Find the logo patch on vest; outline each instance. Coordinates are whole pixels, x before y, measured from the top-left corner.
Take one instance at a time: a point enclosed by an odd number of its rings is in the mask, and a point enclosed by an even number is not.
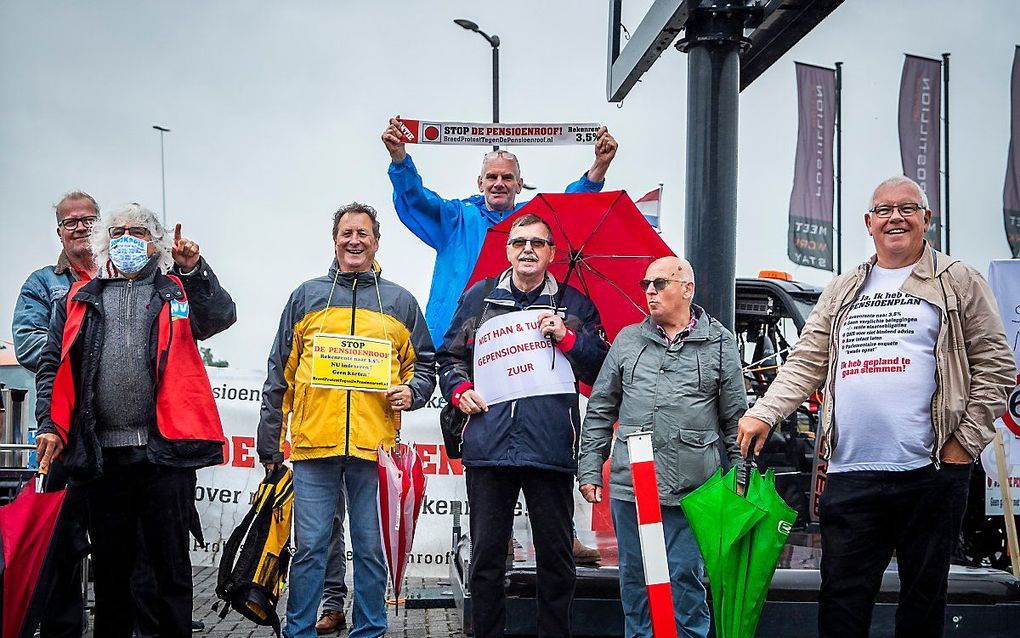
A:
[[[170,314],[171,320],[182,319],[188,319],[190,309],[188,301],[184,301],[170,300]]]

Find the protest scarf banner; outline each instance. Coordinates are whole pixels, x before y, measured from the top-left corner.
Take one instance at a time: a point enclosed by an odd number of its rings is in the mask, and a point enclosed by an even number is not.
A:
[[[207,543],[205,549],[193,542],[191,556],[195,566],[218,566],[223,546],[250,507],[255,492],[265,473],[258,459],[256,430],[259,419],[265,371],[207,368],[227,441],[224,451],[224,464],[198,470],[195,499]],[[467,533],[470,512],[461,462],[448,457],[439,428],[439,413],[445,402],[437,392],[422,409],[402,413],[401,440],[415,448],[422,460],[427,487],[406,572],[409,577],[447,577],[453,556],[452,535],[456,508],[462,512],[461,533]],[[528,509],[521,495],[514,511],[515,536],[520,540],[528,537]],[[590,528],[591,506],[578,498],[575,490],[575,517],[581,530]],[[348,539],[346,547],[349,577],[351,573],[352,549]]]
[[[575,393],[575,379],[569,362],[554,344],[540,332],[538,317],[548,310],[526,310],[499,315],[484,322],[477,330],[474,344],[473,387],[489,405],[525,397],[569,393]]]
[[[485,123],[441,122],[405,119],[400,119],[401,139],[402,143],[448,145],[593,145],[597,138],[597,132],[601,125],[597,123]]]
[[[789,259],[798,264],[829,271],[833,269],[833,249],[832,245],[834,186],[833,157],[836,101],[835,92],[835,70],[801,63],[796,63],[799,108],[797,150],[795,161],[794,182],[789,207],[788,252]]]
[[[343,390],[357,390],[383,392],[390,388],[392,344],[387,340],[367,338],[348,335],[340,335],[319,333],[314,335],[313,340],[311,383],[312,387]]]
[[[1003,209],[1005,232],[1013,258],[1020,258],[1020,45],[1015,49],[1011,77],[1010,136],[1003,196]]]
[[[1003,416],[995,422],[995,426],[1001,433],[1003,441],[1014,512],[1020,512],[1020,260],[992,260],[989,269],[989,283],[996,298],[1008,342],[1013,351],[1015,362],[1018,370],[1017,383],[1007,400],[1007,409]],[[994,443],[985,448],[981,455],[982,464],[987,476],[985,483],[985,515],[1003,515],[1002,492],[999,485]]]
[[[903,174],[918,183],[927,197],[931,214],[931,221],[925,237],[936,249],[941,249],[940,163],[941,114],[941,61],[907,54],[901,76],[899,103],[899,136]]]

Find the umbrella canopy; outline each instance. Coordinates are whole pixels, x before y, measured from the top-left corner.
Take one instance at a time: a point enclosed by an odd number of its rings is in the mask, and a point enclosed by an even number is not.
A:
[[[399,600],[400,589],[407,558],[411,550],[416,524],[424,496],[426,482],[421,458],[413,448],[398,442],[393,451],[387,452],[382,447],[378,450],[379,500],[380,521],[384,548],[395,598]]]
[[[489,229],[467,287],[484,278],[498,275],[508,267],[506,245],[511,226],[516,219],[527,214],[536,214],[552,226],[556,255],[550,270],[557,280],[576,287],[588,296],[598,308],[608,339],[612,340],[623,327],[643,320],[647,313],[644,292],[637,284],[644,276],[647,267],[654,259],[675,255],[658,234],[648,223],[624,190],[598,193],[554,194],[539,194],[515,214]]]
[[[754,635],[779,556],[797,513],[785,503],[775,490],[773,473],[769,470],[764,477],[757,471],[751,472],[745,497],[737,493],[737,467],[725,475],[719,470],[699,488],[682,499],[681,503],[703,556],[712,592],[716,637],[721,638],[750,638]]]
[[[43,567],[66,494],[66,490],[38,494],[34,485],[31,481],[12,503],[0,508],[0,540],[3,558],[2,575],[2,624],[0,636],[4,638],[19,638],[23,635],[31,635],[34,623],[28,620],[29,609],[43,576]]]

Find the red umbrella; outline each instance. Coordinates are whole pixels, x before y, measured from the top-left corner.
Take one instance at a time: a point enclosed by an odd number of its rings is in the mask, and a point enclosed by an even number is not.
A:
[[[29,610],[36,593],[42,594],[42,590],[38,587],[42,580],[43,567],[67,490],[42,493],[37,492],[34,484],[30,482],[12,503],[0,508],[0,540],[3,558],[2,575],[2,626],[0,635],[4,638],[18,638],[31,635],[35,624],[29,621]]]
[[[378,451],[379,493],[380,516],[383,545],[386,556],[395,599],[399,601],[400,590],[407,559],[411,549],[416,524],[424,496],[426,482],[421,458],[412,447],[402,444],[398,441],[394,449],[387,453],[381,446]]]
[[[534,213],[551,225],[557,253],[550,270],[557,280],[578,288],[594,302],[599,311],[608,339],[612,340],[623,327],[641,321],[647,314],[644,293],[637,283],[644,277],[647,266],[657,258],[675,255],[659,235],[647,222],[624,190],[598,193],[556,194],[540,194],[510,217],[489,229],[468,286],[484,278],[498,275],[507,269],[506,244],[511,226],[519,216]]]

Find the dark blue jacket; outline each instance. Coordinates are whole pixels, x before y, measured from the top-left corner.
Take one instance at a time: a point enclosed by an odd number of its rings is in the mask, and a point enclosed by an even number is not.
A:
[[[447,400],[452,402],[453,394],[471,386],[475,334],[479,326],[492,317],[520,310],[552,310],[558,299],[558,313],[573,334],[558,345],[572,367],[576,379],[589,385],[594,382],[608,350],[598,311],[589,299],[569,285],[565,290],[548,273],[541,293],[529,305],[521,293],[511,290],[509,269],[499,277],[479,281],[464,293],[437,357],[441,390]],[[577,451],[581,421],[575,384],[575,392],[522,398],[490,405],[488,411],[470,417],[464,431],[463,464],[467,467],[528,467],[572,473],[577,471]]]

